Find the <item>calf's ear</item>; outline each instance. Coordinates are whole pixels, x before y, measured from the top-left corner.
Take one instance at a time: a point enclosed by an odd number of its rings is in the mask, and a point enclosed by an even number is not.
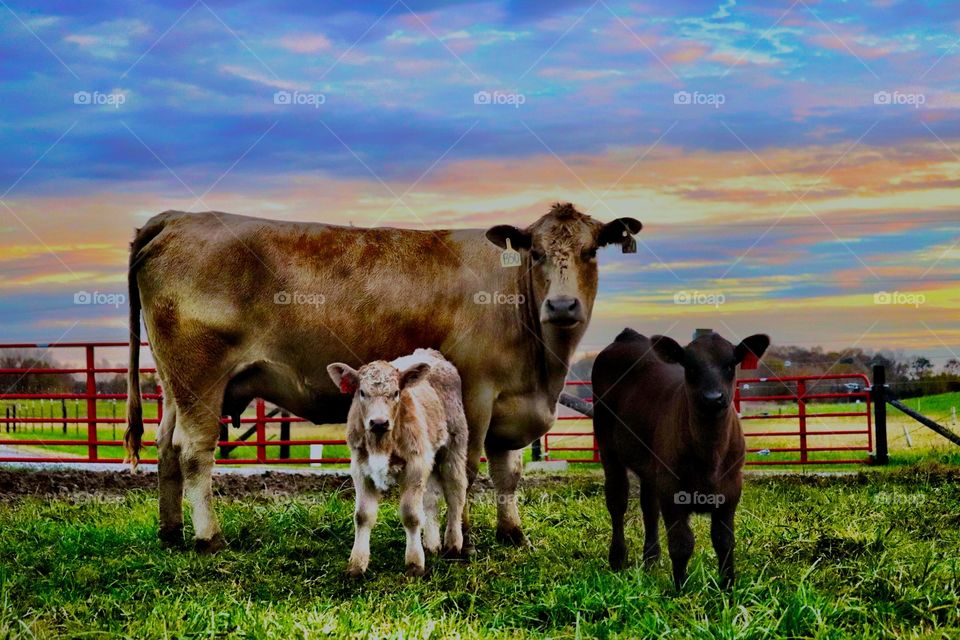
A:
[[[683,365],[685,360],[685,352],[683,347],[673,339],[666,336],[656,335],[651,338],[652,347],[654,351],[661,360],[667,363]]]
[[[748,337],[735,347],[735,356],[737,363],[742,363],[749,353],[751,353],[758,358],[762,357],[770,343],[770,338],[765,334],[756,334]]]
[[[625,217],[616,219],[604,225],[598,235],[597,242],[598,246],[602,247],[611,244],[622,244],[631,236],[640,232],[642,228],[642,223],[634,218]]]
[[[530,233],[510,225],[497,225],[487,230],[485,235],[488,240],[499,247],[505,249],[507,245],[508,238],[513,249],[520,250],[530,248],[532,239]]]
[[[328,365],[327,370],[332,380],[341,392],[345,394],[351,394],[355,393],[359,386],[359,379],[358,372],[348,365],[341,363],[335,363]]]
[[[425,362],[421,362],[412,365],[403,371],[400,376],[400,388],[404,388],[408,386],[416,383],[426,377],[430,369],[430,365]]]

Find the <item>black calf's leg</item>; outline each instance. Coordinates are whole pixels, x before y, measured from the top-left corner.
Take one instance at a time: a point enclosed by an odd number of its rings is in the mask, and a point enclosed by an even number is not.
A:
[[[687,577],[687,566],[694,549],[694,536],[689,524],[689,512],[671,502],[661,500],[664,520],[667,532],[669,553],[672,565],[674,582],[677,590],[681,589]]]
[[[655,486],[651,480],[643,480],[641,484],[640,499],[645,532],[643,555],[643,560],[648,567],[656,564],[660,556],[659,531],[659,502]]]
[[[627,553],[624,532],[624,519],[628,504],[629,480],[626,467],[621,464],[616,458],[610,459],[604,456],[605,491],[606,505],[611,518],[612,526],[612,534],[608,557],[611,569],[618,571],[622,569],[626,561]]]
[[[724,588],[731,588],[735,576],[734,563],[734,548],[735,544],[734,525],[735,505],[724,505],[711,514],[711,540],[718,559],[721,584]]]

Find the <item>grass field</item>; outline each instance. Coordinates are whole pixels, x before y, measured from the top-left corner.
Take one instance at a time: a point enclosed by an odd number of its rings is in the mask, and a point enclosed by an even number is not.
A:
[[[342,575],[352,539],[352,494],[348,489],[284,496],[257,495],[217,501],[230,548],[213,558],[160,549],[156,541],[156,498],[151,490],[96,497],[8,497],[0,502],[0,637],[397,637],[468,637],[887,638],[960,638],[960,476],[955,469],[929,465],[842,478],[750,477],[738,516],[738,578],[731,594],[718,590],[706,518],[695,520],[698,545],[685,591],[674,594],[665,558],[652,572],[633,564],[622,574],[611,574],[605,561],[609,524],[597,475],[573,474],[559,482],[528,483],[521,494],[521,508],[532,548],[499,547],[492,538],[495,506],[488,493],[479,495],[474,513],[478,526],[478,555],[468,564],[431,560],[432,574],[423,580],[403,577],[403,535],[393,497],[384,504],[372,543],[372,563],[368,578],[353,583]],[[633,502],[627,539],[635,560],[640,543],[639,512]]]
[[[748,460],[769,462],[797,459],[796,452],[779,452],[775,449],[800,446],[798,436],[748,436],[752,432],[789,432],[798,430],[798,419],[776,417],[796,413],[796,405],[744,403],[744,416],[767,414],[771,419],[743,421],[749,448],[774,450],[768,453],[748,455]],[[888,407],[888,440],[893,462],[911,463],[954,445],[893,407]],[[847,451],[819,451],[810,453],[811,460],[867,458],[867,435],[823,435],[828,430],[862,430],[866,428],[866,417],[807,418],[808,447],[857,446],[865,450]],[[61,405],[42,404],[38,401],[18,401],[20,416],[45,416],[51,420],[45,425],[21,425],[16,432],[2,434],[4,438],[65,440],[86,438],[86,424],[69,424],[66,433],[54,416],[61,416]],[[960,433],[960,428],[954,423],[952,410],[960,407],[960,393],[956,392],[906,400],[908,405]],[[549,447],[593,447],[592,437],[563,435],[593,431],[591,420],[559,420],[549,436]],[[324,425],[294,424],[291,431],[292,439],[343,439],[343,425]],[[808,405],[808,413],[834,413],[866,410],[863,404],[825,404]],[[86,455],[86,445],[39,445],[29,449],[66,455]],[[124,418],[125,402],[99,401],[97,409],[98,416]],[[99,439],[104,441],[121,440],[125,425],[100,425],[98,429]],[[327,445],[323,451],[324,458],[350,457],[346,446]],[[559,449],[553,452],[553,458],[590,458],[592,451],[566,451]],[[102,446],[99,452],[100,458],[123,458],[123,449],[118,446]],[[67,417],[86,417],[85,404],[67,402]],[[237,447],[230,454],[231,458],[255,458],[255,447]],[[311,458],[308,445],[293,445],[290,453],[293,458]],[[144,416],[149,419],[157,416],[157,402],[144,402]],[[267,440],[280,440],[279,425],[267,427]],[[267,448],[267,457],[279,457],[279,447],[271,446]],[[145,439],[153,439],[154,427],[148,424]],[[155,450],[147,448],[144,458],[155,458]],[[0,402],[0,414],[12,402]],[[230,438],[238,437],[237,430],[230,428]],[[255,416],[251,408],[244,417]]]

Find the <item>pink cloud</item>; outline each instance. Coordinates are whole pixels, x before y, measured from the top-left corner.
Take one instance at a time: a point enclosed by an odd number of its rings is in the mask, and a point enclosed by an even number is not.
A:
[[[285,36],[280,39],[280,46],[295,53],[307,54],[311,54],[329,50],[331,47],[331,42],[325,35],[319,34],[293,34]]]

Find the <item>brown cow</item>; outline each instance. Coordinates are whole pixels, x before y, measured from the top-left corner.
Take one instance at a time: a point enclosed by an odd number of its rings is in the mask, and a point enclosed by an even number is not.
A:
[[[659,559],[659,510],[664,518],[676,589],[680,589],[686,578],[686,567],[695,545],[689,522],[691,512],[711,514],[711,539],[719,561],[722,583],[728,587],[734,580],[734,514],[741,495],[745,445],[740,421],[732,405],[736,367],[750,352],[761,357],[770,342],[766,335],[751,335],[736,346],[714,333],[698,337],[685,348],[666,336],[645,337],[627,328],[595,360],[592,375],[594,399],[594,427],[604,469],[606,502],[613,528],[609,557],[611,569],[622,569],[627,553],[624,537],[624,522],[629,490],[628,468],[639,476],[645,538],[643,556],[646,563],[653,564]]]
[[[405,560],[409,574],[419,576],[425,574],[424,545],[431,554],[440,552],[438,501],[441,490],[448,505],[444,545],[444,555],[459,556],[462,551],[462,515],[466,500],[467,480],[466,472],[467,426],[462,403],[460,378],[456,370],[440,353],[433,350],[419,349],[412,354],[390,362],[376,361],[363,366],[358,371],[343,363],[330,364],[327,369],[333,381],[343,391],[354,395],[347,421],[347,438],[351,453],[351,472],[356,493],[355,538],[347,573],[355,577],[365,573],[369,562],[371,530],[375,524],[380,496],[398,479],[401,484],[400,512],[407,538]]]
[[[630,217],[603,224],[567,205],[559,205],[525,229],[502,225],[486,230],[419,230],[343,227],[323,224],[270,221],[215,212],[158,214],[137,232],[131,248],[129,283],[131,343],[127,440],[130,459],[136,462],[143,430],[138,377],[141,308],[165,396],[164,417],[158,431],[161,539],[167,543],[182,542],[182,496],[191,500],[197,548],[211,552],[224,544],[211,503],[211,475],[220,414],[237,414],[255,397],[263,398],[315,423],[343,423],[349,404],[323,370],[326,363],[345,362],[355,366],[378,359],[390,360],[420,347],[438,348],[460,371],[469,430],[468,477],[474,480],[484,448],[498,495],[497,538],[519,544],[524,541],[514,494],[521,472],[521,449],[550,429],[571,358],[589,322],[597,287],[597,247],[630,242],[642,225]],[[501,254],[508,241],[522,256],[518,269],[501,267]]]

